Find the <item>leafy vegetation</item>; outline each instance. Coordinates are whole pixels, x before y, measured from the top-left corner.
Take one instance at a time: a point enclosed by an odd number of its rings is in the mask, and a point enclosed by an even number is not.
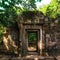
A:
[[[28,33],[28,40],[30,43],[35,42],[36,43],[37,38],[37,34],[35,33]]]
[[[45,6],[40,9],[40,11],[41,11],[46,15],[51,18],[57,18],[60,22],[60,0],[52,0],[50,4]]]

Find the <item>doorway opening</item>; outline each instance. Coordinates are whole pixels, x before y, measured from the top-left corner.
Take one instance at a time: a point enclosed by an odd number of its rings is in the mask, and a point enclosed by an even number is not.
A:
[[[27,47],[27,51],[31,54],[32,53],[33,54],[38,53],[38,46],[39,34],[40,30],[38,29],[30,29],[26,30],[27,32],[27,44],[28,42]]]
[[[37,32],[29,32],[28,35],[28,51],[37,51]]]

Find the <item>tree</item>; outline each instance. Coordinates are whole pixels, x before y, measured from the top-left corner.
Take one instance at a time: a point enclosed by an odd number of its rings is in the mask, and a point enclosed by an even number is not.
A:
[[[22,11],[27,10],[36,9],[36,4],[34,4],[38,1],[42,1],[40,0],[1,0],[0,3],[0,7],[3,9],[0,9],[0,23],[4,26],[8,27],[15,24],[16,22],[16,21],[18,14],[20,14]]]
[[[56,17],[60,16],[60,1],[58,0],[52,0],[50,4],[45,6],[40,9],[43,13],[51,18],[58,18]]]
[[[41,11],[47,16],[50,18],[57,19],[58,20],[58,24],[60,27],[60,0],[52,0],[50,4],[45,6],[41,8],[40,7],[40,11]]]
[[[36,4],[35,4],[37,1],[41,1],[41,0],[36,0],[36,1],[35,0],[2,0],[0,1],[0,7],[3,7],[4,10],[0,10],[0,15],[2,16],[0,17],[0,22],[6,25],[7,25],[7,26],[10,25],[11,23],[15,23],[13,21],[15,21],[16,18],[16,19],[18,14],[17,13],[21,13],[24,10],[36,9]],[[10,19],[11,18],[11,19]],[[11,20],[11,21],[10,20]],[[4,22],[4,23],[3,22]],[[7,24],[8,23],[8,24]],[[9,24],[10,23],[10,24]]]
[[[60,3],[59,5],[60,1],[58,0],[52,0],[51,4],[48,6],[46,14],[47,15],[51,17],[55,17],[54,18],[58,17],[59,14],[60,16],[60,9],[59,11],[60,7]]]
[[[16,21],[18,16],[21,12],[27,10],[25,11],[29,10],[36,9],[36,4],[34,4],[38,1],[42,1],[40,0],[0,0],[0,35],[1,37],[4,33],[5,30],[6,32],[7,27],[9,27],[13,25],[16,25]]]

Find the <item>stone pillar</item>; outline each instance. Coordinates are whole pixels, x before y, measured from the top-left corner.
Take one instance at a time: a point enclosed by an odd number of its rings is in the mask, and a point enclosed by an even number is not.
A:
[[[40,32],[40,55],[42,55],[43,44],[42,39],[43,41],[42,37],[43,35],[42,34],[43,30],[42,32],[42,27],[41,25]]]

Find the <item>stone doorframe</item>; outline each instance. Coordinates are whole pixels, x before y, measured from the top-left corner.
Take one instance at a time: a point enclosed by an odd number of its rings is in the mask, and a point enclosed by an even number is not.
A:
[[[30,32],[34,33],[35,32],[37,36],[36,35],[37,39],[37,42],[36,40],[37,49],[36,47],[38,53],[38,42],[40,38],[39,35],[40,37],[40,29],[27,29],[25,30],[26,32],[26,37],[25,35],[27,43],[27,48],[28,48],[28,34],[29,32],[32,33]],[[28,50],[28,49],[27,49],[27,50]]]
[[[28,30],[33,31],[37,31],[38,35],[38,43],[39,45],[39,42],[43,40],[42,38],[43,38],[42,34],[43,36],[43,31],[42,27],[44,26],[40,25],[35,24],[37,25],[29,24],[21,24],[20,35],[20,39],[22,42],[22,56],[27,55],[27,51],[28,43],[27,34],[26,34]],[[39,48],[41,47],[38,45],[38,49]]]

